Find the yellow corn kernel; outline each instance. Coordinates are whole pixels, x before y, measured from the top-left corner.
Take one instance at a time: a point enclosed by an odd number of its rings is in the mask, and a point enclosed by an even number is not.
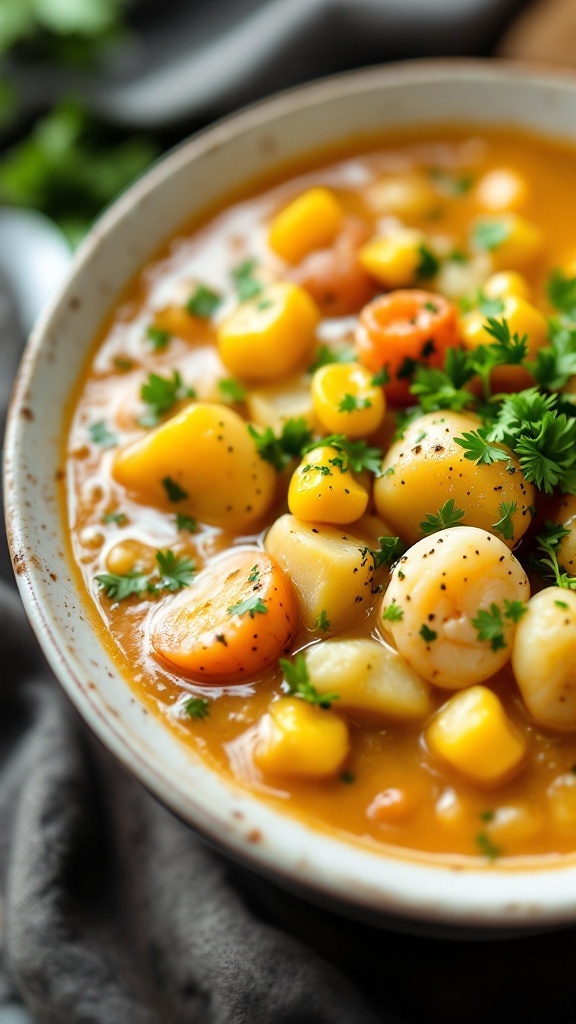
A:
[[[294,418],[303,418],[311,429],[316,425],[309,380],[305,375],[299,374],[280,382],[262,386],[254,390],[250,390],[246,397],[246,403],[249,419],[260,426],[270,427],[276,432],[280,432],[287,419]]]
[[[134,540],[127,540],[116,543],[109,551],[106,557],[106,567],[108,572],[122,575],[131,572],[138,566],[145,572],[151,571],[155,565],[155,553],[150,547]]]
[[[363,437],[377,430],[382,422],[385,412],[385,400],[381,386],[373,384],[373,374],[358,363],[339,364],[334,363],[319,368],[312,377],[311,392],[315,413],[323,427],[331,433],[341,433],[354,438]]]
[[[528,300],[530,299],[530,288],[528,283],[524,276],[515,271],[502,271],[489,277],[483,286],[483,291],[486,296],[491,299],[504,299],[513,296]]]
[[[415,173],[383,179],[370,186],[367,192],[367,201],[377,215],[393,215],[402,219],[417,220],[426,217],[438,206],[439,196],[428,179],[421,175]]]
[[[508,168],[495,168],[484,175],[478,183],[475,192],[476,201],[485,209],[492,212],[516,210],[524,206],[528,199],[530,191],[527,180],[515,170]]]
[[[569,772],[555,778],[547,790],[548,807],[553,824],[559,831],[565,834],[576,834],[576,775]]]
[[[496,217],[482,217],[476,221],[473,231],[471,244],[475,251],[488,249],[495,270],[523,270],[531,265],[541,253],[543,242],[541,229],[515,213],[505,213]]]
[[[296,284],[288,282],[276,282],[263,290],[256,298],[239,306],[220,326],[217,333],[217,341],[220,357],[227,368],[235,375],[255,380],[275,380],[294,371],[313,347],[315,340],[315,329],[319,319],[319,312],[317,306],[305,290]]]
[[[492,813],[484,816],[485,824],[483,829],[495,843],[505,845],[529,841],[541,832],[544,824],[542,812],[536,805],[526,801],[518,801],[513,804],[504,805],[499,807]]]
[[[418,280],[420,267],[422,263],[422,249],[426,241],[426,236],[416,229],[402,228],[390,236],[373,238],[360,249],[359,257],[362,267],[387,289],[393,289],[411,286]]]
[[[230,408],[214,403],[193,403],[179,414],[118,451],[111,469],[115,480],[122,485],[139,501],[167,510],[178,511],[215,526],[240,528],[256,521],[267,511],[275,496],[276,474],[272,466],[261,458],[244,420]]]
[[[301,520],[343,525],[355,522],[366,510],[369,496],[367,491],[355,478],[350,469],[342,468],[342,455],[336,448],[320,445],[305,455],[300,465],[292,475],[288,492],[288,505],[291,513]]]
[[[269,244],[271,249],[289,263],[296,264],[310,252],[331,245],[339,231],[344,213],[343,208],[331,191],[321,187],[316,187],[305,192],[286,207],[274,218],[269,231]]]
[[[426,733],[427,742],[432,752],[447,762],[455,769],[480,785],[495,785],[510,777],[521,765],[526,753],[526,741],[507,716],[498,697],[486,687],[479,685],[458,692],[443,705],[430,724]]]
[[[331,712],[309,704],[298,698],[282,698],[271,705],[268,713],[261,722],[260,736],[255,748],[254,759],[258,767],[265,772],[299,777],[322,778],[335,774],[349,754],[349,736],[347,726],[341,719]]]

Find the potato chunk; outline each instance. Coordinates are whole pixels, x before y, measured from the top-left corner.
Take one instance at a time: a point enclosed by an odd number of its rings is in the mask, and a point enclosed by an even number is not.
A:
[[[305,653],[306,664],[311,682],[320,694],[334,692],[338,694],[337,709],[361,709],[399,720],[416,720],[428,715],[430,708],[428,688],[398,652],[376,640],[370,639],[339,640],[334,639],[321,642],[307,649]]]
[[[344,529],[300,520],[286,513],[271,526],[265,540],[265,549],[284,570],[295,584],[299,596],[304,623],[312,630],[323,612],[333,631],[337,631],[365,617],[374,600],[372,592],[373,574],[373,562],[364,553],[367,540]]]

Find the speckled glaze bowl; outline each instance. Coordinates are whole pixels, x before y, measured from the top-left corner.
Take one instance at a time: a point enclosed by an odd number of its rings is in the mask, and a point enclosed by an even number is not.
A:
[[[23,601],[49,662],[85,721],[116,758],[169,808],[228,854],[306,897],[370,921],[438,934],[442,931],[490,935],[540,929],[576,921],[576,857],[530,865],[476,867],[363,846],[316,829],[269,806],[214,774],[140,703],[92,627],[87,594],[79,592],[69,560],[59,493],[62,464],[63,411],[99,326],[126,283],[183,222],[237,188],[296,157],[354,136],[405,126],[444,123],[512,125],[576,142],[576,81],[573,77],[485,62],[412,63],[348,75],[291,92],[249,110],[192,139],[157,165],[103,215],[79,250],[66,285],[33,331],[19,374],[9,419],[5,468],[6,513],[13,561]]]

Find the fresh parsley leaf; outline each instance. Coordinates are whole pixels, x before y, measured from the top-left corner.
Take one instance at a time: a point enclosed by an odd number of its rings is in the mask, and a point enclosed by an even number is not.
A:
[[[375,549],[368,547],[359,549],[363,558],[371,557],[374,571],[384,564],[390,568],[404,554],[406,547],[399,537],[383,536],[378,539],[379,545],[379,549]]]
[[[510,231],[510,227],[506,221],[493,218],[486,218],[477,222],[474,226],[472,233],[472,244],[475,249],[483,251],[492,251],[504,242],[509,237]]]
[[[534,560],[534,567],[540,574],[553,579],[558,587],[567,589],[576,590],[576,578],[568,575],[559,564],[557,553],[558,546],[563,538],[569,536],[570,531],[563,526],[547,520],[544,525],[544,531],[536,537],[535,544],[536,549],[541,553],[538,559]]]
[[[576,312],[576,277],[569,277],[563,273],[562,269],[554,269],[547,283],[547,296],[552,306],[573,319]]]
[[[150,341],[152,350],[156,352],[164,350],[167,348],[171,337],[168,331],[151,324],[147,329],[146,334],[147,339]]]
[[[307,445],[303,449],[303,454],[319,445],[332,447],[342,454],[344,464],[340,467],[344,473],[350,466],[354,472],[361,473],[365,468],[379,476],[381,475],[383,455],[381,449],[368,446],[365,441],[352,441],[343,434],[333,434]]]
[[[147,379],[141,386],[140,396],[142,400],[148,407],[146,413],[139,418],[140,425],[149,427],[156,426],[161,416],[172,409],[177,402],[185,398],[196,398],[195,390],[184,385],[179,371],[174,370],[171,378],[164,378],[154,373],[150,373]]]
[[[425,535],[431,534],[443,529],[456,526],[465,515],[465,510],[456,508],[454,499],[448,499],[435,515],[428,513],[425,517],[424,521],[420,523],[420,528]]]
[[[514,446],[514,450],[517,455],[526,480],[535,484],[537,488],[550,495],[557,486],[571,494],[576,490],[576,419],[567,417],[565,413],[547,412],[532,429],[521,434]]]
[[[424,242],[418,247],[419,262],[416,268],[416,273],[419,278],[423,280],[427,280],[435,276],[438,272],[440,265],[438,258]]]
[[[565,323],[563,318],[552,318],[549,323],[549,345],[540,347],[537,352],[535,360],[526,364],[527,368],[534,376],[540,387],[550,391],[559,391],[576,373],[576,325]]]
[[[289,419],[283,424],[282,430],[279,436],[275,435],[271,427],[266,427],[261,433],[251,424],[247,425],[248,432],[255,442],[260,457],[265,461],[270,462],[279,473],[286,468],[294,457],[298,457],[304,452],[318,446],[318,442],[312,442],[312,434],[305,420],[301,418]]]
[[[437,632],[429,628],[427,624],[423,623],[419,631],[419,635],[421,636],[425,643],[430,643],[437,639]]]
[[[476,837],[476,845],[478,846],[480,853],[492,861],[502,855],[502,849],[496,845],[485,832],[480,832]]]
[[[187,531],[191,533],[195,533],[198,525],[196,520],[194,518],[181,513],[176,513],[175,520],[177,529],[180,531]]]
[[[402,621],[404,613],[403,609],[398,605],[394,597],[392,601],[385,609],[382,613],[382,617],[383,621],[389,621],[393,622],[398,621]]]
[[[441,193],[450,198],[457,198],[466,195],[470,190],[474,183],[474,177],[469,174],[452,174],[439,168],[431,168],[428,173],[433,182]]]
[[[190,698],[184,703],[183,707],[187,714],[191,717],[198,720],[204,720],[209,716],[210,710],[210,703],[208,699],[204,698]]]
[[[157,551],[155,555],[160,574],[160,582],[156,585],[156,589],[166,589],[173,592],[190,585],[196,570],[195,565],[188,556],[178,557],[171,549],[164,551]]]
[[[492,602],[489,610],[483,609],[479,609],[476,617],[471,620],[473,625],[477,632],[479,641],[490,642],[491,650],[495,652],[507,646],[504,637],[504,624],[501,611],[498,607],[496,603]]]
[[[179,484],[168,476],[163,478],[161,482],[165,490],[169,501],[176,503],[189,497],[188,492],[181,488]]]
[[[335,693],[320,694],[312,684],[309,676],[304,653],[297,653],[293,661],[285,658],[279,659],[279,665],[282,670],[291,695],[298,697],[309,703],[318,705],[322,708],[328,709],[333,701],[339,699],[339,695]]]
[[[371,382],[373,386],[380,386],[382,387],[389,383],[390,379],[389,373],[385,365],[374,375]]]
[[[462,437],[455,437],[454,441],[464,449],[464,457],[477,464],[484,464],[489,465],[494,462],[501,461],[506,462],[510,464],[510,454],[497,447],[488,442],[487,437],[488,432],[486,428],[480,428],[476,431],[463,432]]]
[[[110,512],[105,514],[102,518],[102,522],[105,524],[109,524],[114,523],[118,525],[124,525],[127,521],[127,517],[124,513],[120,512]]]
[[[258,264],[255,259],[247,259],[232,269],[231,275],[239,300],[243,302],[255,297],[262,292],[264,285],[254,276],[254,272]]]
[[[256,563],[251,569],[248,578],[248,582],[259,583],[260,581],[260,571]]]
[[[316,620],[314,625],[314,629],[320,631],[324,632],[328,632],[331,628],[331,624],[327,617],[326,611],[323,609],[320,613]]]
[[[242,615],[248,613],[253,620],[256,613],[263,614],[268,612],[266,604],[256,594],[232,606],[227,609],[229,615]]]
[[[121,601],[133,595],[140,595],[149,589],[149,578],[148,574],[140,573],[133,570],[125,574],[107,573],[99,574],[95,576],[96,581],[107,597],[113,600]]]
[[[524,602],[516,600],[517,601],[511,601],[507,599],[504,599],[504,617],[515,623],[519,622],[520,620],[527,611],[527,606]]]
[[[132,360],[121,356],[116,356],[113,361],[115,369],[123,373],[128,371],[133,368],[134,364]]]
[[[103,448],[108,448],[116,446],[118,442],[116,435],[111,432],[105,421],[99,421],[91,424],[88,429],[89,438],[94,443]]]
[[[210,288],[202,284],[198,284],[186,304],[186,310],[190,315],[200,319],[210,319],[216,311],[221,302],[221,296],[216,292]]]
[[[222,397],[226,400],[236,403],[239,403],[244,401],[246,397],[246,389],[234,378],[230,378],[226,379],[218,380],[218,388]]]
[[[333,349],[323,343],[316,351],[314,360],[307,370],[307,374],[312,374],[325,365],[336,363],[347,363],[356,361],[356,355],[354,349],[345,347],[340,349]]]
[[[340,402],[337,411],[351,413],[372,407],[372,402],[367,397],[363,398],[360,398],[349,393],[346,393]]]
[[[446,356],[444,369],[421,365],[417,367],[410,388],[411,393],[419,400],[422,413],[448,409],[459,412],[477,402],[476,397],[463,386],[474,376],[475,371],[470,364],[469,354],[462,349],[450,348]]]
[[[493,529],[502,536],[504,540],[512,540],[514,535],[514,525],[512,517],[517,511],[517,502],[503,502],[499,504],[498,509],[502,517],[493,524]]]

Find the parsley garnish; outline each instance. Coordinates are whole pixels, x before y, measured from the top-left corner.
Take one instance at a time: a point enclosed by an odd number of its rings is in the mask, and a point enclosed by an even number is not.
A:
[[[320,613],[316,620],[314,625],[314,629],[324,632],[328,632],[331,628],[331,624],[327,617],[326,611],[323,609]]]
[[[239,403],[244,401],[246,397],[246,390],[240,383],[240,382],[233,378],[223,379],[218,381],[218,388],[222,397],[227,400],[235,403]]]
[[[317,349],[313,363],[307,369],[307,374],[313,374],[320,368],[326,365],[337,363],[347,363],[356,361],[356,355],[353,349],[349,348],[333,349],[323,344]]]
[[[90,425],[88,429],[89,438],[94,443],[103,448],[109,448],[118,445],[118,438],[110,430],[105,421],[98,421]]]
[[[507,646],[504,637],[504,625],[502,613],[494,601],[490,606],[490,610],[479,609],[476,617],[471,620],[473,625],[477,632],[479,641],[490,642],[491,650],[495,652]]]
[[[192,517],[180,513],[176,513],[175,522],[178,530],[184,530],[193,533],[197,531],[197,521]]]
[[[256,259],[247,259],[231,270],[231,274],[238,297],[241,302],[246,301],[258,295],[262,292],[264,285],[254,275],[254,271],[258,265]]]
[[[549,391],[558,391],[565,385],[572,376],[576,375],[576,326],[571,323],[566,323],[564,317],[550,319],[549,325],[549,344],[538,349],[535,360],[526,364],[528,369],[534,376],[541,387]],[[576,316],[576,308],[571,315]]]
[[[474,375],[474,371],[470,364],[469,354],[461,349],[451,348],[447,352],[444,369],[434,368],[420,365],[416,370],[410,390],[419,400],[423,412],[429,412],[450,409],[458,412],[477,401],[474,395],[463,387]]]
[[[350,466],[354,472],[361,473],[365,468],[380,477],[382,469],[382,450],[375,447],[369,447],[365,441],[354,441],[349,439],[343,434],[333,434],[307,445],[303,450],[303,453],[317,447],[319,443],[323,446],[329,446],[335,448],[343,456],[341,469],[344,473]]]
[[[156,425],[162,415],[172,409],[177,402],[185,398],[196,398],[194,389],[186,387],[183,383],[180,373],[175,369],[171,378],[164,378],[151,372],[146,382],[142,384],[140,395],[141,399],[148,407],[146,413],[137,420],[142,426],[151,427]]]
[[[488,835],[484,832],[480,832],[476,837],[476,843],[480,852],[490,860],[494,860],[502,854],[501,848],[494,844]]]
[[[423,623],[419,631],[419,635],[421,636],[425,643],[430,643],[437,639],[437,632],[429,628],[427,624]]]
[[[372,407],[372,402],[367,397],[363,398],[360,398],[349,393],[346,393],[340,402],[337,411],[351,413]]]
[[[351,784],[355,782],[355,774],[350,770],[344,770],[339,777],[341,782],[347,784]]]
[[[166,589],[173,592],[190,585],[196,570],[195,566],[191,559],[187,556],[178,557],[171,549],[156,552],[156,559],[160,574],[160,582],[156,585],[156,589]]]
[[[524,602],[516,600],[517,601],[511,601],[507,599],[504,599],[504,617],[515,623],[519,622],[527,610],[527,606]]]
[[[210,288],[200,283],[186,303],[186,309],[189,314],[200,319],[210,319],[213,315],[220,304],[221,300],[221,296]]]
[[[209,716],[210,710],[210,703],[208,699],[204,698],[190,698],[183,705],[184,709],[188,715],[197,720],[204,720]]]
[[[171,337],[168,331],[151,324],[146,331],[146,337],[151,343],[152,350],[156,352],[164,350],[167,348]]]
[[[304,418],[288,419],[283,425],[280,436],[275,435],[271,427],[267,427],[260,433],[251,424],[247,425],[248,432],[255,441],[259,456],[265,461],[270,462],[278,472],[282,472],[294,457],[298,457],[302,452],[318,446],[318,442],[311,443],[312,434]],[[329,443],[323,440],[322,444]]]
[[[170,477],[168,476],[163,478],[161,482],[165,490],[169,501],[176,503],[189,497],[188,492],[181,488],[179,484]]]
[[[393,598],[391,602],[382,613],[382,619],[385,621],[389,621],[393,622],[398,621],[402,621],[404,613],[402,608],[396,603],[396,599]]]
[[[435,515],[429,513],[425,515],[425,520],[419,524],[423,533],[427,535],[437,532],[439,530],[456,526],[465,514],[465,510],[456,508],[454,499],[448,499]]]
[[[559,269],[554,269],[547,283],[547,293],[549,301],[556,309],[574,319],[576,311],[576,277],[568,277]]]
[[[250,582],[259,583],[260,571],[256,563],[251,569],[247,581]]]
[[[464,457],[477,464],[484,464],[489,465],[497,461],[503,461],[510,464],[511,460],[509,453],[489,443],[487,439],[488,428],[481,428],[477,431],[463,432],[462,438],[454,437],[453,440],[464,449]]]
[[[435,276],[438,272],[440,264],[438,259],[429,247],[423,243],[418,247],[419,262],[416,268],[416,273],[419,278],[426,280]]]
[[[383,536],[377,539],[380,545],[379,549],[374,549],[367,547],[359,549],[363,558],[370,556],[373,562],[373,569],[377,570],[381,565],[385,564],[390,568],[404,553],[406,549],[405,545],[399,537]]]
[[[178,557],[172,550],[156,551],[157,569],[152,573],[144,573],[132,570],[124,574],[107,573],[96,575],[95,579],[108,598],[121,601],[132,595],[140,595],[145,592],[154,593],[164,590],[175,591],[190,585],[196,569],[190,558],[186,556]]]
[[[510,229],[506,221],[487,218],[477,222],[472,231],[472,244],[476,249],[484,251],[492,251],[500,245],[509,237]]]
[[[535,546],[542,553],[533,565],[541,574],[554,579],[557,586],[566,589],[576,590],[576,577],[569,576],[558,563],[557,548],[563,538],[570,535],[570,531],[563,526],[547,520],[544,525],[544,532],[536,537]]]
[[[374,375],[371,382],[373,386],[384,386],[389,383],[390,379],[389,373],[385,365]]]
[[[253,620],[256,613],[264,614],[268,611],[267,607],[263,601],[256,594],[232,606],[228,607],[227,611],[229,615],[242,615],[248,613]]]
[[[121,356],[119,356],[114,358],[113,362],[116,369],[121,372],[127,372],[133,368],[134,364],[132,360]]]
[[[501,502],[498,507],[501,517],[497,522],[493,524],[493,529],[502,536],[506,540],[512,540],[514,535],[514,526],[512,518],[517,511],[517,504],[514,500],[513,502]]]
[[[107,524],[114,523],[118,525],[124,525],[127,521],[127,516],[122,512],[110,512],[105,514],[102,518],[102,523]]]
[[[449,197],[460,197],[468,193],[474,183],[474,179],[472,175],[468,174],[453,175],[441,169],[433,168],[428,171],[430,177],[440,192]]]
[[[309,703],[318,705],[322,708],[328,709],[333,701],[339,699],[339,695],[335,693],[320,694],[310,681],[304,653],[297,653],[293,662],[285,658],[279,659],[279,665],[282,670],[291,695],[299,697]]]
[[[125,574],[105,573],[96,575],[95,579],[99,586],[110,599],[121,601],[133,595],[140,595],[149,589],[149,574],[139,573],[133,570]]]

